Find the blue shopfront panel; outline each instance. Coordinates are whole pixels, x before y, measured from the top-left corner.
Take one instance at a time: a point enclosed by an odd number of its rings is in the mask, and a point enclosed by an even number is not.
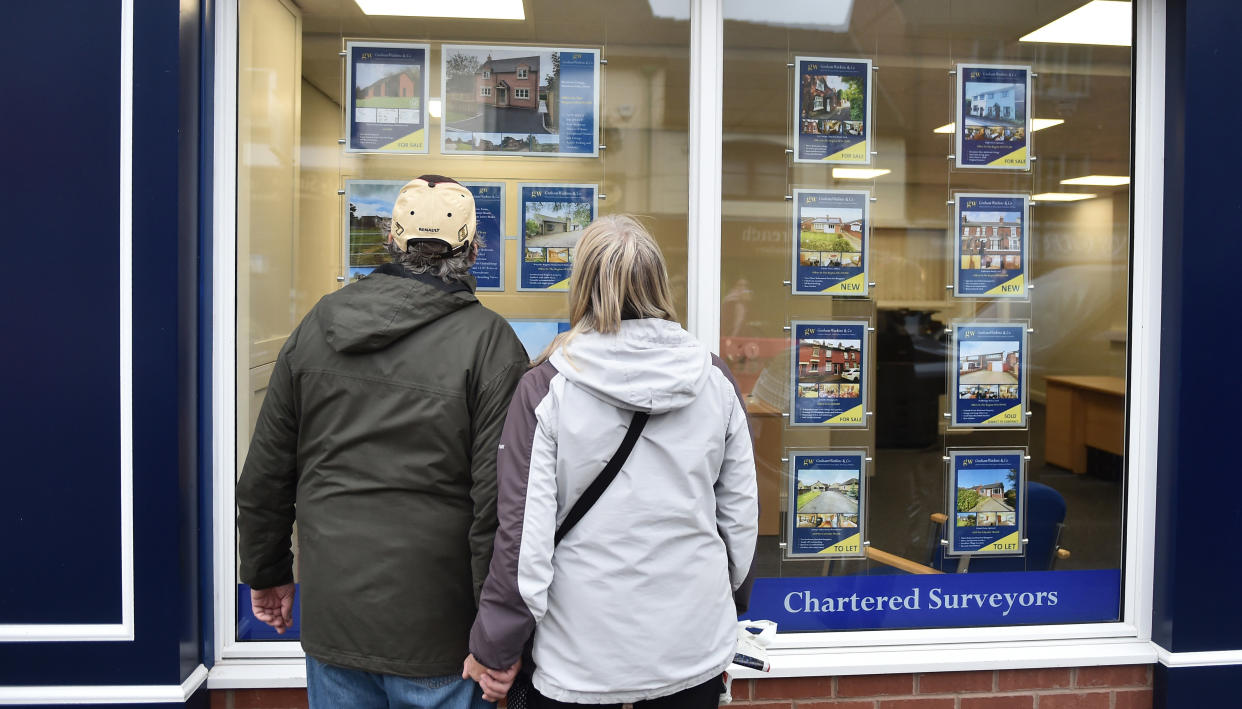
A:
[[[197,367],[198,131],[201,11],[197,0],[53,0],[5,5],[3,91],[9,99],[5,187],[0,196],[10,227],[5,249],[8,272],[0,282],[0,322],[7,344],[0,351],[4,400],[5,489],[0,502],[0,704],[8,687],[81,685],[176,686],[199,664],[197,561]],[[122,70],[123,9],[132,12],[132,75]],[[132,171],[124,178],[122,128],[126,114],[132,117]],[[132,86],[132,105],[121,106],[125,85]],[[125,347],[133,358],[122,377]]]

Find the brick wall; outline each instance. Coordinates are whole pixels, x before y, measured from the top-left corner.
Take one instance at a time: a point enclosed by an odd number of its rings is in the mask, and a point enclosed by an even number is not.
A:
[[[1028,670],[978,671],[925,674],[900,674],[839,677],[784,678],[737,681],[733,683],[734,706],[758,709],[1152,709],[1151,666],[1140,665]],[[269,690],[216,690],[211,692],[211,709],[303,709],[307,706],[305,689],[273,689]]]

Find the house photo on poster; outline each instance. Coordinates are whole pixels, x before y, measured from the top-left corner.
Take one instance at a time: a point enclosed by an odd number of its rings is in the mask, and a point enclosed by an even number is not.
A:
[[[951,427],[989,428],[1024,427],[1027,423],[1026,358],[1026,325],[1021,323],[1002,323],[954,323],[952,330],[954,360],[950,362],[950,400],[952,404]]]
[[[792,342],[790,424],[794,426],[825,426],[866,427],[865,407],[867,388],[867,321],[850,320],[826,322],[791,322]]]
[[[590,184],[565,184],[523,183],[519,186],[519,226],[520,234],[519,255],[519,290],[548,291],[566,291],[578,242],[587,226],[594,220],[597,208],[597,186]]]
[[[528,319],[508,318],[508,322],[524,347],[529,359],[533,361],[537,357],[550,345],[556,336],[571,329],[568,320],[542,319]]]
[[[428,44],[347,42],[346,83],[349,94],[349,103],[346,110],[348,139],[347,152],[409,153],[424,154],[428,152],[427,129],[427,68]]]
[[[859,165],[870,164],[869,134],[871,129],[871,61],[866,59],[795,57],[794,116],[795,162],[810,162]]]
[[[860,557],[864,555],[863,541],[865,506],[865,452],[861,450],[835,451],[790,451],[787,456],[790,468],[788,499],[793,501],[789,516],[787,554],[788,558]]]
[[[1031,75],[1029,66],[1013,66],[957,64],[956,121],[956,166],[960,168],[978,168],[1028,170],[1030,165],[1028,145],[1031,127],[1029,105]]]
[[[352,282],[368,275],[377,267],[392,260],[386,244],[391,221],[391,210],[401,189],[408,182],[401,180],[359,180],[345,180],[344,255],[347,282]],[[475,195],[477,232],[481,242],[478,256],[471,272],[476,278],[478,290],[503,290],[503,228],[504,183],[462,183]]]
[[[504,155],[532,155],[552,157],[595,157],[598,153],[599,79],[599,51],[595,49],[573,49],[471,45],[443,45],[441,52],[442,63],[441,94],[444,98],[441,151],[448,155],[486,152]]]
[[[954,227],[951,233],[956,230],[954,296],[961,298],[989,298],[1024,300],[1028,298],[1026,273],[1029,269],[1026,231],[1029,220],[1029,199],[1028,195],[959,193],[954,196]]]
[[[1019,555],[1023,553],[1022,532],[1024,528],[1025,466],[1025,451],[1020,449],[951,449],[949,457],[949,540],[948,555]]]
[[[793,226],[794,238],[792,291],[796,294],[866,297],[869,291],[867,277],[868,263],[869,192],[864,191],[825,190],[795,190]]]

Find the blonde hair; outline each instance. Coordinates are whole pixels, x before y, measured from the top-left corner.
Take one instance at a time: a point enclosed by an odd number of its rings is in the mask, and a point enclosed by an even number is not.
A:
[[[648,231],[632,216],[622,214],[599,217],[586,228],[576,248],[569,289],[570,330],[557,336],[532,364],[537,365],[545,361],[559,348],[566,348],[573,337],[586,332],[609,334],[619,331],[622,319],[653,318],[675,320],[666,265],[658,244]]]

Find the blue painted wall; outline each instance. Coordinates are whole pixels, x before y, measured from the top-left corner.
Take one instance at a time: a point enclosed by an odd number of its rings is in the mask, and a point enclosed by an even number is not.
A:
[[[0,538],[4,539],[4,568],[0,576],[0,622],[120,623],[119,414],[119,177],[121,4],[115,0],[54,0],[5,5],[6,41],[0,45],[2,95],[21,100],[8,113],[8,165],[0,201],[16,229],[4,242],[9,273],[0,282],[0,327],[9,346],[0,349],[0,381],[8,411],[2,431],[9,473],[0,500]],[[0,685],[179,684],[200,661],[198,550],[198,349],[200,8],[197,0],[139,0],[134,3],[133,212],[133,483],[136,639],[128,643],[0,643]]]
[[[1236,546],[1242,524],[1236,417],[1229,413],[1242,395],[1241,379],[1233,374],[1233,357],[1242,345],[1236,303],[1237,264],[1242,257],[1238,226],[1242,213],[1238,168],[1242,163],[1242,140],[1230,134],[1242,109],[1242,93],[1219,90],[1242,63],[1242,46],[1236,34],[1242,25],[1242,4],[1232,0],[1168,0],[1166,159],[1161,415],[1154,634],[1155,642],[1174,652],[1242,649],[1242,607],[1237,601],[1242,573]],[[1161,669],[1157,675],[1157,706],[1239,706],[1242,665],[1219,668]]]

